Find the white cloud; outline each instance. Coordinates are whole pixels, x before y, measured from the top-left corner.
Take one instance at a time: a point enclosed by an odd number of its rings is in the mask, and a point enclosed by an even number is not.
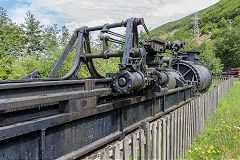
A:
[[[36,15],[39,20],[46,25],[57,23],[61,23],[60,25],[64,24],[70,28],[70,30],[73,30],[84,25],[89,26],[101,25],[105,23],[109,23],[118,22],[125,19],[132,17],[143,17],[147,26],[153,28],[170,21],[176,20],[176,18],[180,18],[189,14],[207,7],[219,1],[219,0],[155,0],[100,0],[44,0],[30,0],[31,4],[30,6],[17,8],[14,12],[15,17],[14,18],[15,20],[20,22],[22,21],[26,11],[23,10],[26,9],[33,11]],[[53,13],[55,14],[48,14]]]
[[[50,13],[50,15],[44,12],[44,11],[48,11],[43,9],[40,6],[38,7],[35,6],[31,4],[32,5],[26,5],[28,4],[23,5],[20,3],[21,4],[16,4],[13,8],[9,9],[8,12],[12,20],[18,23],[18,24],[22,24],[24,23],[27,11],[31,11],[34,15],[41,23],[42,24],[46,26],[51,25],[57,23],[56,19]],[[18,0],[21,1],[25,1],[23,0]]]

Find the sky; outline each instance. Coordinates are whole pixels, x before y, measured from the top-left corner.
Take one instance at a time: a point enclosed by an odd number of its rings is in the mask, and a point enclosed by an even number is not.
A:
[[[82,26],[88,26],[90,27],[107,23],[121,22],[123,20],[133,17],[143,17],[148,28],[153,29],[159,26],[168,22],[173,21],[205,8],[219,1],[220,0],[0,0],[0,6],[7,10],[9,17],[14,21],[20,24],[24,22],[24,17],[26,17],[26,13],[29,9],[41,23],[46,26],[56,24],[60,27],[64,25],[68,27],[72,31]]]

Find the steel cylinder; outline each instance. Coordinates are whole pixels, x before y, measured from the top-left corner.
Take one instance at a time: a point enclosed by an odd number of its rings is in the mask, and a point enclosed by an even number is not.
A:
[[[125,70],[118,72],[117,75],[113,81],[113,86],[116,92],[117,91],[119,93],[125,93],[125,94],[135,90],[139,90],[139,89],[143,88],[145,82],[144,77],[144,75],[140,72],[132,72]]]
[[[194,81],[195,81],[197,85],[196,86],[198,91],[202,92],[202,91],[206,90],[210,87],[212,78],[211,75],[211,73],[208,68],[200,64],[194,64],[193,62],[189,61],[181,61],[176,63],[175,62],[172,66],[174,70],[175,69],[179,71],[183,76],[185,80]]]
[[[153,83],[160,86],[163,85],[165,85],[168,81],[168,75],[164,72],[159,71],[154,69],[155,70],[151,71],[150,76],[152,78],[153,82],[151,83]]]

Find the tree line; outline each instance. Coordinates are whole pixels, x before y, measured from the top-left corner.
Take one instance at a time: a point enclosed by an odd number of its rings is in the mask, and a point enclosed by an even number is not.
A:
[[[25,22],[19,25],[12,21],[7,15],[7,11],[0,7],[0,39],[1,37],[0,46],[0,57],[1,59],[6,56],[9,55],[17,56],[27,54],[25,53],[38,55],[41,53],[45,52],[49,49],[57,46],[60,47],[64,47],[68,40],[70,36],[69,31],[66,26],[62,26],[60,30],[56,23],[52,26],[44,26],[40,24],[40,23],[30,11],[26,12]]]
[[[13,79],[17,79],[35,70],[33,69],[42,69],[43,73],[42,77],[46,77],[49,72],[48,70],[51,70],[52,65],[56,60],[59,55],[67,43],[70,37],[70,33],[67,27],[63,26],[59,29],[55,23],[53,26],[45,26],[40,23],[36,18],[29,10],[26,14],[25,20],[23,24],[18,24],[12,21],[7,14],[6,10],[0,7],[0,80]]]
[[[47,78],[50,72],[64,49],[70,38],[71,34],[66,26],[59,28],[56,24],[51,26],[43,26],[29,10],[26,14],[25,20],[23,24],[17,24],[11,20],[7,14],[7,11],[0,7],[0,80],[17,79],[22,77],[38,69],[42,71],[42,74],[38,78]],[[180,27],[176,30],[175,30],[173,35],[168,34],[165,38],[166,41],[180,40],[185,39],[187,48],[185,50],[201,50],[201,62],[208,67],[214,75],[220,75],[224,66],[224,69],[240,66],[240,49],[239,51],[240,29],[234,24],[230,33],[227,23],[226,25],[219,25],[221,28],[215,28],[206,34],[201,32],[202,36],[207,38],[202,38],[200,43],[192,39],[192,29],[185,26]],[[104,75],[107,72],[116,72],[118,69],[119,58],[112,58],[107,60],[103,59],[94,60],[98,71]],[[73,47],[63,64],[57,76],[61,76],[67,73],[71,68],[74,61],[75,47]],[[79,74],[80,77],[86,77],[90,75],[87,70],[87,67],[83,65],[82,68],[83,68]],[[150,33],[156,37],[162,38],[162,35],[167,32],[160,31],[161,33],[155,30]],[[98,52],[101,47],[93,44],[93,51]],[[141,38],[145,35],[140,34]]]
[[[36,70],[40,70],[43,72],[37,78],[47,78],[53,68],[68,42],[71,36],[71,34],[66,26],[62,26],[60,29],[55,23],[53,26],[46,26],[42,25],[30,11],[27,11],[24,24],[17,24],[11,20],[7,14],[7,10],[0,7],[0,80],[18,79]],[[108,72],[116,72],[118,69],[118,65],[120,62],[120,58],[112,58],[108,59],[101,59],[93,60],[97,70],[100,74],[104,75]],[[56,76],[59,77],[65,75],[71,68],[74,62],[75,55],[76,49],[76,43],[71,50],[59,71]],[[99,53],[102,47],[102,43],[91,42],[92,52]],[[81,77],[89,77],[90,75],[87,69],[87,66],[83,64],[78,76]],[[110,44],[110,49],[115,50],[120,48],[114,44]],[[124,48],[120,45],[121,49]]]

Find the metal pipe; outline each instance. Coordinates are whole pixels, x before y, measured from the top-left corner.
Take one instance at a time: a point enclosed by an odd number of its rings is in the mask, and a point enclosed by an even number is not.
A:
[[[170,61],[170,57],[163,57],[162,60],[163,62],[168,63]]]
[[[115,57],[121,57],[123,54],[123,52],[107,52],[106,54],[100,53],[87,53],[85,54],[86,58],[103,58],[108,57],[106,58]]]
[[[108,29],[112,28],[121,27],[125,25],[126,23],[127,22],[124,21],[120,22],[106,25],[108,26]],[[103,29],[104,25],[100,25],[102,26],[98,26],[86,28],[86,32],[94,31],[101,30]]]
[[[172,56],[169,60],[168,68],[172,68],[172,64],[174,59]]]

